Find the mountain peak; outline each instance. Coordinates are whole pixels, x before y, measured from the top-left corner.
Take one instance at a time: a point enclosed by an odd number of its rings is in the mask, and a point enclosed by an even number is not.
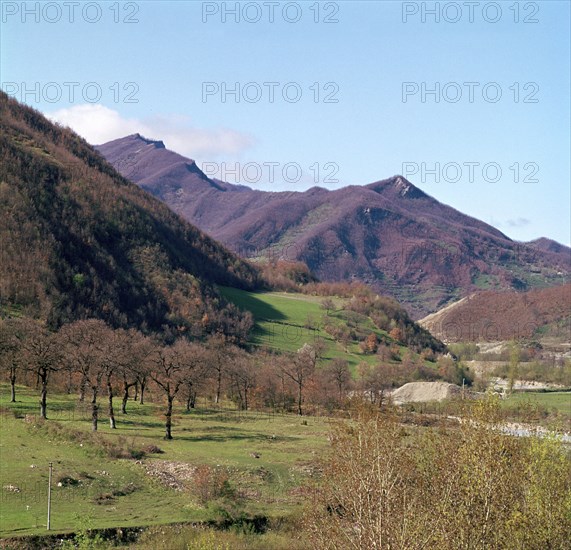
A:
[[[126,139],[135,139],[143,142],[147,144],[151,144],[155,146],[156,148],[161,149],[166,149],[166,147],[163,141],[161,140],[154,140],[146,138],[140,134],[136,133],[126,137],[128,138]]]
[[[367,185],[368,188],[378,193],[383,194],[389,192],[400,197],[410,199],[425,198],[429,196],[401,175],[394,175],[396,176]]]

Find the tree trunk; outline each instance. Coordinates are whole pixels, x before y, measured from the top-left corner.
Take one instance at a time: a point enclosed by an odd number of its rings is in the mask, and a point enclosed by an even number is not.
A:
[[[133,401],[135,401],[135,403],[138,399],[139,388],[139,384],[137,380],[134,385],[135,389],[134,398],[133,396]]]
[[[42,419],[47,419],[47,391],[48,373],[46,369],[41,369],[43,370],[37,374],[41,380],[41,384],[40,407],[40,415]]]
[[[124,386],[124,390],[121,407],[121,413],[123,414],[127,414],[126,407],[129,397],[129,390],[128,386]]]
[[[168,399],[166,415],[165,432],[165,440],[173,440],[171,431],[172,423],[172,408],[174,396],[167,395],[167,401]]]
[[[16,400],[16,393],[15,389],[16,377],[16,371],[13,367],[10,372],[10,380],[11,394],[11,398],[10,402],[15,404]]]
[[[97,393],[98,393],[96,388],[93,388],[92,401],[91,400],[92,408],[92,431],[97,431],[98,427],[98,412],[97,397]]]
[[[123,414],[127,414],[126,408],[129,397],[129,391],[130,387],[134,385],[135,387],[135,394],[134,399],[136,402],[137,398],[137,384],[130,384],[126,381],[124,379],[123,391],[123,395],[121,407],[121,413]]]
[[[286,409],[286,403],[285,384],[285,378],[283,377],[281,378],[282,384],[282,410],[285,411]]]
[[[215,399],[215,403],[219,405],[220,399],[221,389],[222,375],[222,371],[218,369],[217,381],[217,385]]]
[[[144,403],[144,395],[145,391],[146,381],[144,378],[140,383],[140,404],[143,405]]]
[[[85,375],[83,375],[80,385],[80,388],[79,401],[84,403],[86,386],[87,384],[87,380]]]
[[[302,384],[300,383],[298,383],[298,415],[302,416],[303,415],[302,408]]]
[[[248,411],[248,390],[247,386],[245,386],[244,391],[244,410]]]
[[[110,429],[116,429],[116,424],[114,415],[113,400],[113,391],[109,375],[107,379],[108,399],[108,409],[110,425]]]
[[[187,383],[188,393],[186,397],[186,412],[190,412],[190,409],[194,409],[194,401],[192,397],[193,393],[192,388],[192,382]]]

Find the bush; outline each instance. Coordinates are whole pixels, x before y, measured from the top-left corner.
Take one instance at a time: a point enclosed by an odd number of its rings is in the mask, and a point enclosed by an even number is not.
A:
[[[142,449],[143,452],[147,454],[164,454],[163,450],[157,446],[152,444],[149,444]]]
[[[235,492],[229,482],[229,478],[227,472],[221,468],[215,468],[205,465],[198,466],[194,474],[194,490],[197,498],[202,506],[206,506],[210,501],[222,498],[225,499],[235,499]]]

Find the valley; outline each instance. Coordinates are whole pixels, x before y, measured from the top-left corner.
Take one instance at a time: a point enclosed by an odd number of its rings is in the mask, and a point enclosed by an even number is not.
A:
[[[268,193],[207,178],[194,162],[168,150],[163,142],[132,135],[95,148],[73,132],[0,92],[0,375],[0,479],[1,483],[0,548],[52,548],[225,549],[342,548],[345,540],[364,537],[355,547],[369,550],[380,536],[390,547],[456,549],[459,532],[479,548],[568,548],[570,491],[571,361],[569,346],[569,249],[549,240],[517,243],[493,227],[443,205],[398,175],[366,186]],[[44,513],[50,488],[49,521]]]

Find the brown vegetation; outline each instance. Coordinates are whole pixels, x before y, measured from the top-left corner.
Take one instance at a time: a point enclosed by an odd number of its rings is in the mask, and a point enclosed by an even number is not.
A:
[[[323,475],[307,513],[306,525],[311,534],[314,549],[448,549],[485,548],[523,550],[552,548],[571,549],[571,472],[568,455],[557,441],[534,438],[517,438],[505,435],[494,428],[500,419],[498,403],[492,399],[476,403],[459,429],[443,431],[431,429],[420,435],[404,429],[389,409],[383,411],[360,406],[351,422],[338,423],[332,434],[332,453],[325,463]]]
[[[549,288],[524,292],[482,292],[472,295],[456,304],[423,319],[419,322],[436,336],[448,342],[504,341],[535,338],[545,336],[558,336],[568,342],[571,335],[571,317],[569,307],[571,303],[571,284]]]

